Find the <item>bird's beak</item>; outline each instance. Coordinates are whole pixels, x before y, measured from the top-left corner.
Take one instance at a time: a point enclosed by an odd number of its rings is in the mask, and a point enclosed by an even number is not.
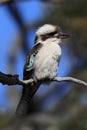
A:
[[[61,39],[65,39],[71,37],[71,34],[69,34],[61,32],[60,34],[59,32],[59,36]]]

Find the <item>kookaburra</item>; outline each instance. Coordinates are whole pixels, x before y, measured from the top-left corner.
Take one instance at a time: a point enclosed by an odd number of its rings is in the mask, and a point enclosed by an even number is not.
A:
[[[17,115],[24,115],[28,113],[29,108],[29,104],[32,98],[39,87],[41,83],[43,83],[47,79],[51,79],[55,77],[56,77],[58,71],[58,67],[61,55],[61,49],[60,45],[63,39],[70,37],[70,35],[62,32],[59,26],[57,26],[49,24],[45,24],[36,31],[35,42],[34,46],[28,55],[24,68],[23,79],[25,80],[29,80],[27,79],[33,78],[36,83],[32,85],[28,86],[23,86],[23,90],[20,102],[19,103],[16,112]]]

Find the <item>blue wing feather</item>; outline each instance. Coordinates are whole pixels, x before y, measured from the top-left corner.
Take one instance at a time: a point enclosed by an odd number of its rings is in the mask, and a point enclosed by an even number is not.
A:
[[[34,46],[28,55],[27,60],[26,58],[26,62],[24,66],[23,77],[23,79],[29,79],[31,77],[32,79],[32,74],[34,70],[34,64],[35,58],[39,50],[43,45],[40,43],[38,43],[38,44]]]
[[[26,71],[30,71],[34,69],[34,65],[35,55],[33,53],[30,58],[29,65],[27,67]]]

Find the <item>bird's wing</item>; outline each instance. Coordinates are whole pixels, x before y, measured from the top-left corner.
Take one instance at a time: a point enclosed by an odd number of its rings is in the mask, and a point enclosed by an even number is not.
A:
[[[24,74],[24,79],[27,79],[32,78],[32,74],[34,70],[34,63],[35,57],[39,50],[42,46],[42,45],[43,44],[39,43],[35,45],[28,55],[24,68],[24,72],[23,76]]]
[[[31,103],[31,98],[32,98],[39,87],[40,85],[39,81],[38,83],[37,83],[33,85],[25,85],[23,86],[22,95],[19,103],[17,107],[16,114],[16,116],[20,116],[25,115],[30,111],[32,110],[30,110],[31,108],[30,109]],[[39,50],[42,46],[42,44],[41,43],[37,43],[39,44],[35,45],[29,54],[26,61],[24,68],[24,78],[23,76],[24,80],[26,80],[30,78],[32,78],[32,71],[34,71],[34,62],[35,56],[38,52]]]

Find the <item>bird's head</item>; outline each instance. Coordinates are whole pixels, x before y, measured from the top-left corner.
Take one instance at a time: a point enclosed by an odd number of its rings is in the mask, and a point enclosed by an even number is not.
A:
[[[62,32],[60,27],[58,26],[53,25],[49,24],[46,24],[41,27],[36,31],[35,44],[36,44],[40,42],[45,43],[45,41],[49,40],[47,41],[53,41],[57,40],[58,44],[60,44],[62,40],[63,39],[67,38],[71,36],[72,35],[68,34]]]

